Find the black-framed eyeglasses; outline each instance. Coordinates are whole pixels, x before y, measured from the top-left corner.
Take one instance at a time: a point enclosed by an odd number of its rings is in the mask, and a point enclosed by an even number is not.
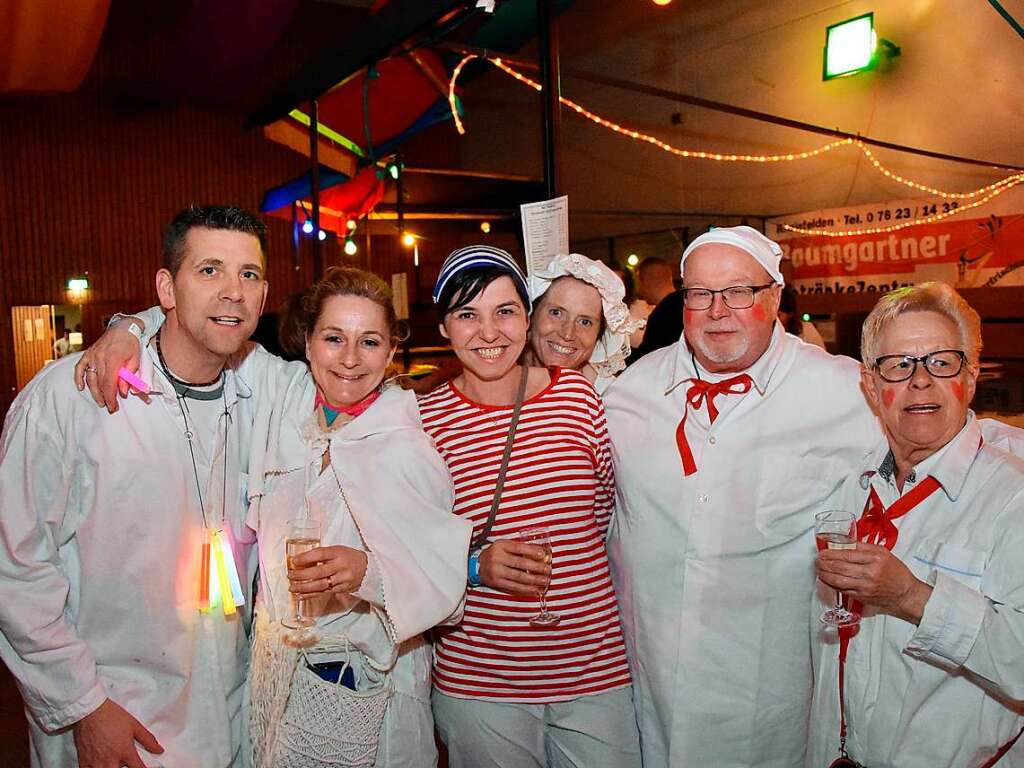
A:
[[[773,287],[778,284],[773,282],[762,285],[732,286],[722,289],[715,290],[703,288],[684,288],[684,306],[688,309],[700,311],[710,309],[713,303],[715,294],[720,294],[726,306],[732,309],[748,309],[754,304],[754,296],[759,292]]]
[[[875,359],[874,367],[882,379],[891,383],[895,383],[905,381],[913,377],[919,363],[923,363],[925,368],[930,375],[937,378],[952,378],[960,373],[966,360],[965,352],[951,349],[936,351],[917,357],[906,355],[888,355],[879,357]]]

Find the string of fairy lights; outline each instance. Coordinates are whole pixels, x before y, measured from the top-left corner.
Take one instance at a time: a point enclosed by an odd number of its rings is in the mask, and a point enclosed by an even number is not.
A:
[[[840,237],[893,232],[908,227],[937,222],[983,205],[1004,192],[1024,182],[1024,172],[1016,173],[979,188],[965,192],[945,190],[919,183],[892,171],[881,162],[862,140],[854,138],[837,139],[811,150],[781,154],[747,154],[711,152],[677,147],[656,137],[622,125],[599,115],[570,99],[560,96],[558,101],[580,116],[600,126],[623,136],[652,145],[661,150],[680,157],[721,162],[764,163],[789,162],[810,159],[847,146],[854,146],[868,159],[873,169],[888,179],[904,186],[948,200],[972,200],[948,210],[891,225],[835,231],[798,227],[786,224],[780,225],[784,229],[798,234]],[[543,91],[543,85],[512,68],[499,58],[467,54],[453,71],[449,84],[448,97],[457,132],[465,135],[465,128],[458,112],[455,91],[457,80],[466,64],[475,58],[483,58],[502,72],[539,92]]]

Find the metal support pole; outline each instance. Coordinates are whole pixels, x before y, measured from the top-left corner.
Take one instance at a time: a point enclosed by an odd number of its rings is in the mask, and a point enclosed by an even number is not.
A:
[[[554,0],[537,0],[538,33],[541,82],[543,86],[541,93],[542,107],[542,125],[544,176],[547,198],[553,198],[558,194],[559,186],[560,118],[560,80],[557,19]]]
[[[397,155],[394,161],[399,169],[398,176],[396,180],[396,209],[397,223],[400,246],[404,247],[402,240],[404,233],[404,214],[403,191],[403,175],[400,158]]]
[[[320,192],[318,150],[318,107],[317,102],[314,98],[310,103],[310,128],[311,194],[311,199],[313,230],[313,280],[319,280],[323,273],[322,254],[320,235]]]

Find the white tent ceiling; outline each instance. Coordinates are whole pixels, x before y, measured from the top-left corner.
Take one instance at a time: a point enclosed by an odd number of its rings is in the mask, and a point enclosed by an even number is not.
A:
[[[579,0],[558,20],[562,68],[602,74],[896,143],[1015,165],[1024,165],[1024,144],[1018,127],[1024,114],[1024,40],[983,0],[895,0],[832,2],[825,0],[678,0],[663,8],[647,0]],[[574,240],[711,221],[680,216],[684,212],[772,215],[910,197],[915,193],[879,175],[853,146],[799,162],[750,165],[683,159],[618,135],[562,110],[562,189],[570,195]],[[682,147],[723,152],[771,153],[807,150],[829,142],[826,137],[564,77],[561,93],[608,118]],[[467,132],[461,143],[464,168],[540,175],[540,114],[537,94],[496,70],[468,84],[464,98]],[[873,10],[877,32],[903,49],[888,69],[822,82],[822,49],[827,25]],[[878,158],[900,174],[940,188],[967,190],[992,182],[1007,171],[957,164],[879,149]],[[1009,11],[1024,21],[1023,0],[1003,0]],[[672,113],[681,113],[681,125],[672,125]],[[525,59],[535,56],[531,49],[517,53]]]

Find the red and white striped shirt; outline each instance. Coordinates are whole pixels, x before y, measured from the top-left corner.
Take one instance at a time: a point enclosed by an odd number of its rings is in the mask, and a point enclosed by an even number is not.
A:
[[[577,371],[552,368],[550,385],[523,403],[501,500],[490,539],[507,538],[524,529],[541,525],[550,531],[552,550],[552,579],[547,595],[548,609],[560,615],[561,621],[553,627],[532,627],[528,619],[539,612],[538,597],[512,595],[486,587],[469,588],[463,621],[459,626],[441,633],[435,645],[434,683],[440,692],[456,697],[520,703],[565,701],[630,685],[630,680],[617,604],[610,575],[604,539],[614,502],[614,479],[603,405],[589,382]],[[424,429],[434,440],[451,473],[456,489],[455,513],[473,521],[475,537],[484,526],[491,506],[513,409],[509,406],[489,406],[471,402],[449,382],[419,400]]]

